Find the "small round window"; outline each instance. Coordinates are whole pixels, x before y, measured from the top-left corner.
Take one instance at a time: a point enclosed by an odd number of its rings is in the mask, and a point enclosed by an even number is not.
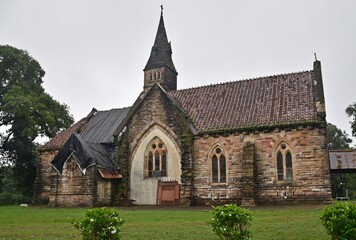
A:
[[[221,153],[221,149],[219,148],[217,148],[216,151],[217,154],[220,154]]]
[[[152,144],[152,148],[155,149],[156,149],[156,144]]]

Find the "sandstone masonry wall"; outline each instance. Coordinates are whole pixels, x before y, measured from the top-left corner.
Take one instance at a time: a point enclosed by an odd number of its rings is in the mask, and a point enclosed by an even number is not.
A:
[[[195,188],[194,192],[195,203],[214,204],[225,202],[234,202],[241,203],[247,192],[248,193],[254,192],[254,200],[256,204],[279,203],[312,203],[328,202],[331,200],[330,177],[326,144],[325,128],[315,128],[310,126],[284,130],[276,129],[273,131],[243,133],[243,142],[240,141],[241,133],[221,136],[204,135],[195,138],[194,145],[194,156],[195,160],[194,177]],[[281,141],[288,143],[291,147],[293,151],[292,155],[293,159],[293,181],[277,181],[276,158],[275,148]],[[226,152],[227,164],[227,184],[212,184],[211,175],[211,161],[208,157],[209,150],[216,144],[220,144]],[[253,165],[253,173],[254,189],[246,189],[246,168],[247,164],[243,162],[244,148],[247,142],[254,145],[255,159]]]
[[[50,164],[51,161],[58,152],[60,150],[56,149],[53,149],[49,150],[44,150],[40,151],[40,155],[39,160],[37,164],[36,177],[34,185],[34,190],[33,203],[38,204],[47,204],[49,203],[50,193],[51,182],[50,178],[51,174],[51,168],[52,168]]]
[[[50,195],[49,206],[66,206],[64,207],[80,206],[93,207],[94,205],[93,200],[95,196],[97,187],[96,180],[96,174],[97,172],[96,167],[91,167],[87,169],[85,174],[82,173],[78,165],[72,157],[68,159],[64,165],[62,174],[61,175],[53,169],[50,177],[51,181]]]
[[[142,137],[148,134],[152,127],[152,126],[157,125],[166,131],[171,140],[176,143],[181,153],[181,162],[182,170],[180,191],[181,193],[181,204],[189,204],[192,190],[192,169],[193,165],[192,160],[193,149],[192,136],[188,129],[184,115],[173,105],[168,97],[160,90],[158,86],[153,86],[153,89],[151,89],[140,106],[138,106],[135,112],[127,125],[127,129],[121,140],[117,149],[119,160],[119,165],[124,178],[123,180],[124,186],[129,194],[129,176],[130,172],[131,158]]]

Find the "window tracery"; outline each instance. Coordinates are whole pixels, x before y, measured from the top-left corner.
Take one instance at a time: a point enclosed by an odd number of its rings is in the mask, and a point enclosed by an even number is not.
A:
[[[213,150],[210,158],[211,160],[211,175],[212,183],[226,183],[226,158],[224,152],[222,148],[218,146]]]
[[[276,163],[277,177],[277,181],[293,181],[293,160],[292,151],[289,145],[283,142],[276,149]]]
[[[157,137],[156,137],[149,143],[146,149],[145,155],[144,168],[144,176],[147,177],[162,177],[167,176],[167,149],[165,145],[162,140]]]
[[[65,172],[72,174],[79,170],[79,167],[76,161],[72,158],[71,158],[65,162],[65,167],[63,168],[67,171]]]

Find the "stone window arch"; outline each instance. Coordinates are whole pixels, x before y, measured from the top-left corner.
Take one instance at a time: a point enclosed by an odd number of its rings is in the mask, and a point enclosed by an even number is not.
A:
[[[146,148],[144,159],[144,177],[166,177],[167,175],[167,154],[168,154],[166,145],[164,143],[160,138],[156,137],[149,142],[149,143]]]
[[[63,168],[65,172],[64,174],[68,174],[72,175],[77,172],[80,172],[80,169],[78,164],[75,160],[74,157],[70,157],[65,163]]]
[[[227,160],[225,151],[220,145],[216,145],[212,150],[209,157],[211,168],[211,182],[214,184],[226,184],[227,180]]]
[[[282,141],[275,149],[276,155],[275,153],[276,163],[277,181],[293,181],[294,172],[293,169],[293,153],[292,149],[288,143]]]

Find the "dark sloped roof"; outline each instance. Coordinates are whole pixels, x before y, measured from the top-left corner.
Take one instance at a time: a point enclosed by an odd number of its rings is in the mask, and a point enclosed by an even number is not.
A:
[[[113,142],[113,134],[127,114],[130,108],[124,108],[120,109],[114,109],[106,111],[99,111],[93,116],[85,130],[80,134],[86,141],[92,143],[109,143]]]
[[[70,156],[73,156],[79,165],[82,171],[85,172],[88,167],[95,166],[105,169],[113,170],[117,170],[118,167],[113,160],[114,156],[114,149],[104,145],[100,144],[95,144],[86,142],[79,134],[75,133],[71,135],[71,136],[51,162],[52,166],[59,172],[62,173],[63,166],[64,164]]]
[[[306,71],[302,72],[258,78],[249,80],[239,81],[182,90],[167,92],[171,97],[177,101],[187,114],[199,132],[207,132],[232,129],[239,129],[269,126],[284,125],[317,121],[317,113],[315,105],[313,85],[314,83],[314,75],[313,71]]]
[[[62,148],[51,162],[52,166],[61,174],[64,164],[70,156],[74,157],[83,172],[88,168],[95,165],[99,168],[108,170],[113,172],[114,175],[119,176],[117,171],[118,167],[115,160],[115,154],[113,142],[113,135],[115,131],[121,123],[129,111],[129,108],[124,108],[120,109],[114,109],[107,111],[96,111],[89,114],[90,118],[87,119],[85,129],[79,133],[72,131],[71,135],[67,140]]]
[[[152,47],[150,56],[148,61],[144,69],[145,70],[147,70],[162,67],[168,67],[175,72],[176,72],[176,70],[171,57],[172,53],[170,41],[169,43],[168,40],[164,24],[163,16],[161,13],[161,15],[158,28],[155,39],[154,44]]]

